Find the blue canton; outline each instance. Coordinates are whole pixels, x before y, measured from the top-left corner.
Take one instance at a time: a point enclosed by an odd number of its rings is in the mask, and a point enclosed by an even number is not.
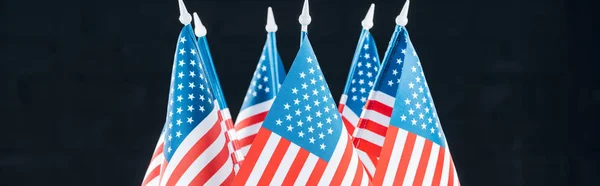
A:
[[[213,109],[213,103],[214,99],[208,88],[209,83],[198,54],[194,36],[190,24],[184,26],[179,36],[173,67],[171,82],[171,89],[169,95],[169,103],[165,128],[165,140],[164,153],[168,162],[171,159],[173,154],[182,142],[187,136]]]
[[[209,93],[211,88],[213,89],[215,94],[215,98],[219,104],[220,109],[224,109],[228,107],[224,97],[222,89],[220,83],[213,61],[208,44],[206,36],[198,37],[197,44],[198,48],[202,65],[206,67],[206,72],[208,79],[210,83],[210,88],[207,86]]]
[[[341,117],[333,100],[331,94],[309,40],[305,37],[298,53],[288,74],[283,83],[275,101],[262,126],[267,129],[279,135],[322,159],[326,161],[329,161],[341,135],[342,125]]]
[[[380,65],[377,49],[375,42],[368,30],[362,30],[361,38],[357,47],[355,55],[344,92],[348,97],[346,104],[353,112],[360,116],[361,113],[370,92],[374,86],[375,77],[377,76]]]
[[[408,41],[407,54],[404,59],[405,59],[403,71],[400,80],[400,84],[394,105],[390,123],[392,125],[423,137],[445,148],[446,143],[440,123],[439,119],[437,115],[430,91],[427,83],[417,54],[410,40],[406,29],[402,27],[402,37]]]
[[[383,92],[388,95],[392,96],[396,95],[396,92],[398,88],[398,84],[400,81],[403,60],[406,53],[406,38],[402,37],[398,37],[398,33],[401,31],[399,27],[396,27],[395,31],[389,44],[382,64],[382,68],[377,76],[375,83],[374,91],[379,91]]]
[[[270,31],[267,36],[267,40],[263,48],[262,54],[253,76],[253,77],[245,97],[241,110],[246,108],[263,102],[272,99],[277,93],[277,92],[284,80],[286,75],[281,59],[277,51],[275,33]]]

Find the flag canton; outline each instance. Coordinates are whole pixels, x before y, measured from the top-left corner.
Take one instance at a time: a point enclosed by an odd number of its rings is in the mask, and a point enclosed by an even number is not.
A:
[[[382,65],[382,69],[376,81],[376,84],[374,88],[375,91],[380,91],[388,95],[392,96],[396,95],[398,88],[402,71],[403,62],[404,58],[407,53],[406,48],[407,40],[403,37],[399,37],[399,35],[403,30],[397,26],[390,42]]]
[[[345,93],[348,97],[346,104],[352,111],[358,115],[360,115],[368,97],[370,91],[373,89],[375,78],[377,76],[380,64],[376,45],[372,36],[367,30],[363,30],[364,34],[359,44],[357,52],[358,54],[357,58],[353,59],[353,71],[347,82]]]
[[[334,102],[309,40],[306,37],[303,41],[299,51],[275,101],[262,126],[288,140],[324,160],[329,161],[340,138],[342,127],[341,117]]]
[[[194,128],[212,111],[214,98],[210,91],[207,77],[199,57],[195,43],[195,36],[193,35],[191,26],[187,25],[182,30],[179,36],[174,62],[171,84],[169,103],[167,114],[164,152],[168,162],[181,143]]]
[[[241,110],[254,105],[274,98],[284,79],[286,74],[285,73],[282,62],[275,45],[275,33],[271,32],[267,35],[267,40],[263,48],[263,50],[252,79],[244,100]],[[276,70],[272,68],[276,66]]]
[[[425,138],[443,147],[445,146],[445,138],[435,108],[418,56],[410,40],[405,28],[402,27],[403,31],[402,37],[406,38],[408,42],[407,53],[405,57],[404,67],[400,81],[400,86],[397,93],[393,111],[390,122],[391,125],[401,128]]]

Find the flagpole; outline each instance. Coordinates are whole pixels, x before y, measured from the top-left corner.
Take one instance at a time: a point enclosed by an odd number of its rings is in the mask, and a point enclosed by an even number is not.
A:
[[[302,44],[303,39],[307,36],[308,28],[308,26],[311,22],[311,17],[309,14],[309,7],[308,0],[305,0],[303,6],[302,12],[298,19],[300,24],[301,24],[301,34],[300,43]]]
[[[267,41],[268,39],[267,47],[269,58],[270,59],[269,64],[271,69],[271,77],[274,77],[271,81],[272,86],[275,90],[274,89],[275,93],[279,92],[279,88],[281,87],[278,86],[279,80],[279,66],[277,65],[279,62],[279,58],[274,54],[278,53],[277,50],[276,43],[275,34],[278,29],[278,27],[276,24],[273,12],[271,7],[268,7],[267,18],[267,23],[265,27],[265,29],[267,32]]]

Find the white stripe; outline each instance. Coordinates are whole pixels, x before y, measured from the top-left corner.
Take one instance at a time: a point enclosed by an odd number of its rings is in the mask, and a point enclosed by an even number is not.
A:
[[[366,141],[370,142],[380,147],[383,146],[384,140],[385,142],[385,137],[375,133],[369,130],[362,128],[358,128],[355,130],[360,130],[360,131],[356,133],[359,135],[354,138],[359,138]]]
[[[449,151],[445,150],[444,162],[443,163],[442,174],[441,178],[440,185],[448,185],[449,170],[450,164],[450,156]]]
[[[342,114],[355,128],[358,123],[359,121],[359,116],[351,110],[348,106],[344,104],[344,106],[341,114]]]
[[[386,93],[379,91],[371,91],[369,96],[368,100],[375,100],[381,103],[390,107],[393,107],[395,101],[395,97],[393,96],[387,95]]]
[[[378,112],[373,110],[365,109],[363,112],[362,117],[370,120],[382,126],[387,127],[388,127],[389,123],[391,118]]]
[[[223,183],[229,176],[232,172],[233,168],[233,162],[231,158],[228,158],[224,165],[208,180],[207,181],[204,185],[223,185]]]
[[[150,164],[149,164],[147,172],[145,174],[144,178],[146,178],[151,171],[157,166],[160,166],[162,163],[164,159],[164,155],[165,154],[161,153],[157,155],[157,158],[162,156],[163,159],[159,160],[161,161],[156,161],[156,158],[151,160]],[[164,132],[160,134],[157,144],[154,149],[153,154],[158,151],[160,146],[164,143]],[[164,150],[164,145],[163,148]]]
[[[240,152],[241,150],[242,154],[246,155],[246,153],[247,155],[249,150],[251,146],[252,145],[246,145],[248,146],[241,147]]]
[[[347,168],[346,173],[342,181],[341,185],[351,185],[354,180],[355,179],[358,166],[358,156],[352,151],[350,152],[352,157],[351,158],[348,169]]]
[[[348,96],[346,94],[342,94],[342,96],[341,96],[339,104],[344,104],[345,105],[347,101]]]
[[[208,132],[216,122],[218,119],[218,110],[215,105],[210,113],[201,123],[196,126],[182,142],[178,148],[177,148],[164,171],[164,175],[162,176],[161,185],[166,185],[166,184],[174,170],[179,163],[182,159],[198,140]]]
[[[360,185],[363,186],[368,186],[370,181],[370,180],[366,171],[363,171],[363,173],[362,180]]]
[[[144,178],[147,178],[150,172],[156,168],[156,167],[160,167],[163,162],[165,158],[163,153],[162,153],[158,155],[157,156],[157,157],[153,159],[149,166],[145,176]]]
[[[212,161],[213,161],[218,154],[223,148],[226,144],[226,140],[225,135],[219,135],[218,137],[203,153],[198,156],[184,173],[180,179],[178,180],[176,185],[189,185],[192,180],[199,175],[200,172]]]
[[[344,155],[346,155],[345,151],[348,141],[348,137],[347,132],[343,126],[342,129],[341,134],[338,140],[338,142],[330,159],[328,162],[326,167],[320,180],[318,185],[328,185],[331,181],[332,180],[335,173],[339,166],[341,160]]]
[[[435,172],[436,165],[439,157],[439,151],[441,147],[435,143],[433,143],[432,148],[430,155],[425,173],[423,180],[423,184],[424,186],[428,185],[432,185],[432,183]]]
[[[270,185],[282,185],[282,183],[289,172],[290,168],[300,149],[300,147],[294,143],[290,143],[290,145],[287,150],[285,154],[271,181]]]
[[[231,115],[231,114],[228,108],[224,108],[226,109],[222,109],[221,112],[222,116],[224,121],[232,118]]]
[[[402,157],[402,152],[404,149],[405,144],[407,135],[408,135],[407,131],[399,129],[393,147],[391,154],[391,157],[388,163],[388,169],[386,170],[379,170],[380,171],[385,171],[384,174],[384,178],[382,186],[383,185],[393,185],[393,182],[397,171],[397,167],[399,166],[401,155]],[[384,162],[379,162],[382,163],[386,163]],[[377,173],[378,169],[376,172]]]
[[[159,184],[160,176],[155,177],[152,181],[150,181],[144,186],[158,186]]]
[[[247,126],[240,130],[236,132],[237,137],[240,137],[237,139],[243,139],[247,137],[252,135],[257,134],[262,125],[263,122],[261,122]]]
[[[260,113],[267,111],[271,108],[271,106],[274,101],[274,99],[270,99],[261,103],[248,107],[245,109],[239,112],[235,122],[236,125],[240,122],[247,118],[257,114]]]
[[[237,173],[238,173],[240,168],[239,164],[235,164],[234,167],[235,174],[237,175]]]
[[[425,138],[418,136],[417,136],[414,144],[412,153],[410,157],[409,162],[404,179],[403,185],[409,186],[413,184],[419,164],[423,150],[425,142]],[[399,129],[402,130],[404,129]]]
[[[318,157],[314,155],[309,153],[309,154],[302,168],[299,173],[295,183],[293,184],[296,185],[302,185],[302,186],[306,185],[307,182],[310,177],[312,172],[316,165],[319,159]]]
[[[254,167],[246,182],[246,185],[257,185],[258,182],[261,177],[262,173],[265,171],[266,167],[282,137],[274,133],[271,133],[261,153],[258,158]]]
[[[457,186],[461,185],[460,184],[458,177],[458,175],[456,171],[456,166],[454,163],[454,184],[452,185]]]
[[[372,162],[367,153],[359,149],[356,149],[357,154],[359,158],[363,164],[363,165],[365,169],[370,175],[374,175],[375,170],[376,168],[374,162]]]

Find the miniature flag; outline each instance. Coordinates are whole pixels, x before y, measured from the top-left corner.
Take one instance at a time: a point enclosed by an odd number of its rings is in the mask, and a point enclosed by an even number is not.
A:
[[[354,134],[360,116],[367,101],[367,97],[374,86],[375,77],[377,76],[380,66],[377,48],[373,38],[368,30],[363,29],[356,49],[343,94],[342,94],[338,108],[342,116],[346,128],[350,134]]]
[[[341,119],[319,65],[307,36],[305,37],[297,56],[274,102],[271,110],[267,115],[241,168],[232,185],[369,185],[369,179],[350,141],[350,137],[342,123]]]
[[[396,47],[402,55],[397,55],[395,51],[390,57],[394,59],[404,59],[399,66],[389,67],[402,72],[397,81],[392,82],[398,86],[391,116],[390,124],[382,149],[373,180],[374,185],[460,185],[450,153],[434,104],[422,67],[416,52],[410,40],[406,27],[397,25],[391,44],[400,44],[407,47]]]
[[[236,119],[235,129],[238,137],[241,150],[244,156],[248,153],[252,143],[273,103],[286,74],[277,49],[275,32],[268,32],[266,42],[263,48],[262,54],[252,78],[250,85],[247,92],[241,109]]]
[[[231,154],[232,159],[233,157],[235,171],[239,170],[239,166],[243,160],[243,156],[239,146],[238,137],[236,136],[234,127],[231,115],[228,108],[220,83],[213,61],[206,37],[206,30],[198,17],[197,13],[193,13],[196,29],[196,34],[198,37],[198,50],[204,66],[206,66],[207,77],[209,78],[210,86],[215,94],[214,96],[218,102],[220,107],[219,109],[223,119],[220,124],[226,129],[224,132],[227,138],[227,145]]]
[[[220,123],[222,119],[219,110],[219,106],[209,88],[209,80],[200,58],[197,52],[197,48],[191,26],[187,24],[181,31],[178,42],[173,67],[169,103],[166,122],[149,168],[142,185],[229,185],[234,177],[233,163],[226,144],[226,138]]]

